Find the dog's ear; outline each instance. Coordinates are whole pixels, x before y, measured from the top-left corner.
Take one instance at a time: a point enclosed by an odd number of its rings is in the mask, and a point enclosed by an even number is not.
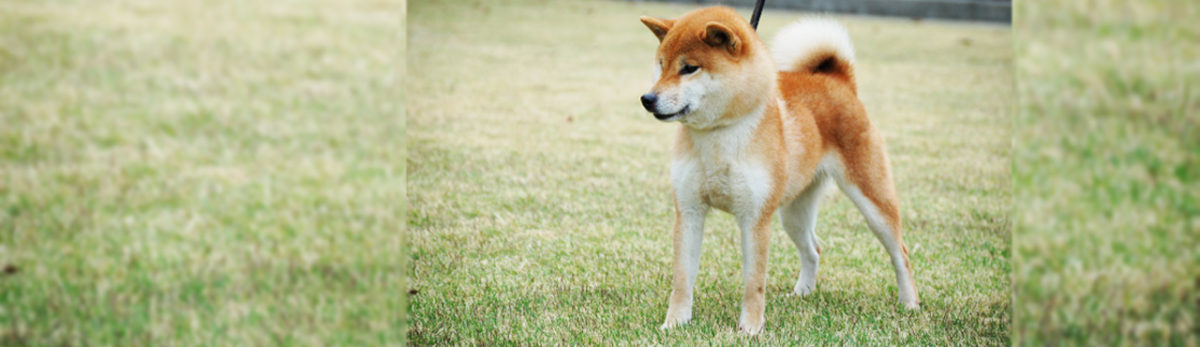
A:
[[[651,30],[659,40],[661,42],[667,33],[673,26],[675,21],[670,19],[664,19],[645,16],[640,17],[641,22]]]
[[[716,47],[723,47],[729,51],[732,55],[737,55],[742,45],[741,41],[728,26],[715,21],[706,23],[705,30],[700,32],[700,39],[711,46]]]

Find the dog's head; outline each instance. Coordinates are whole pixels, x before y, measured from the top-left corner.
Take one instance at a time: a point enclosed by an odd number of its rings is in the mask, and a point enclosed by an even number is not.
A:
[[[658,119],[664,121],[679,121],[691,127],[701,129],[721,126],[758,108],[772,92],[775,81],[774,65],[753,28],[733,9],[726,7],[710,7],[690,12],[676,19],[641,17],[641,20],[660,41],[655,63],[656,82],[650,91],[641,97],[642,105]]]

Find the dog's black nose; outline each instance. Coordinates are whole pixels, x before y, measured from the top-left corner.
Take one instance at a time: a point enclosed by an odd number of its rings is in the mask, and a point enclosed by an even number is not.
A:
[[[642,104],[646,110],[651,112],[655,112],[655,104],[657,100],[657,95],[653,93],[648,93],[641,96],[641,100]]]

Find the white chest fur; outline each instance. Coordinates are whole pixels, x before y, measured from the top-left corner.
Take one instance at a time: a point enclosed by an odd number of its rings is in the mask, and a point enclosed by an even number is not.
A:
[[[693,147],[689,154],[675,158],[671,170],[673,186],[681,209],[688,210],[696,208],[713,207],[737,215],[757,214],[764,200],[768,197],[772,183],[769,171],[757,156],[751,155],[750,145],[756,128],[763,117],[763,111],[741,119],[736,123],[714,130],[690,132]]]

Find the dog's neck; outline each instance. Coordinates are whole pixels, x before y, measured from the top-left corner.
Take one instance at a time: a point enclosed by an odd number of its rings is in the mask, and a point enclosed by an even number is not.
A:
[[[716,127],[701,129],[683,126],[683,135],[688,136],[691,151],[703,162],[728,161],[739,159],[755,137],[756,131],[767,118],[773,116],[778,116],[776,99],[768,97],[769,101],[761,103],[753,110],[737,117],[730,117],[728,121]]]

